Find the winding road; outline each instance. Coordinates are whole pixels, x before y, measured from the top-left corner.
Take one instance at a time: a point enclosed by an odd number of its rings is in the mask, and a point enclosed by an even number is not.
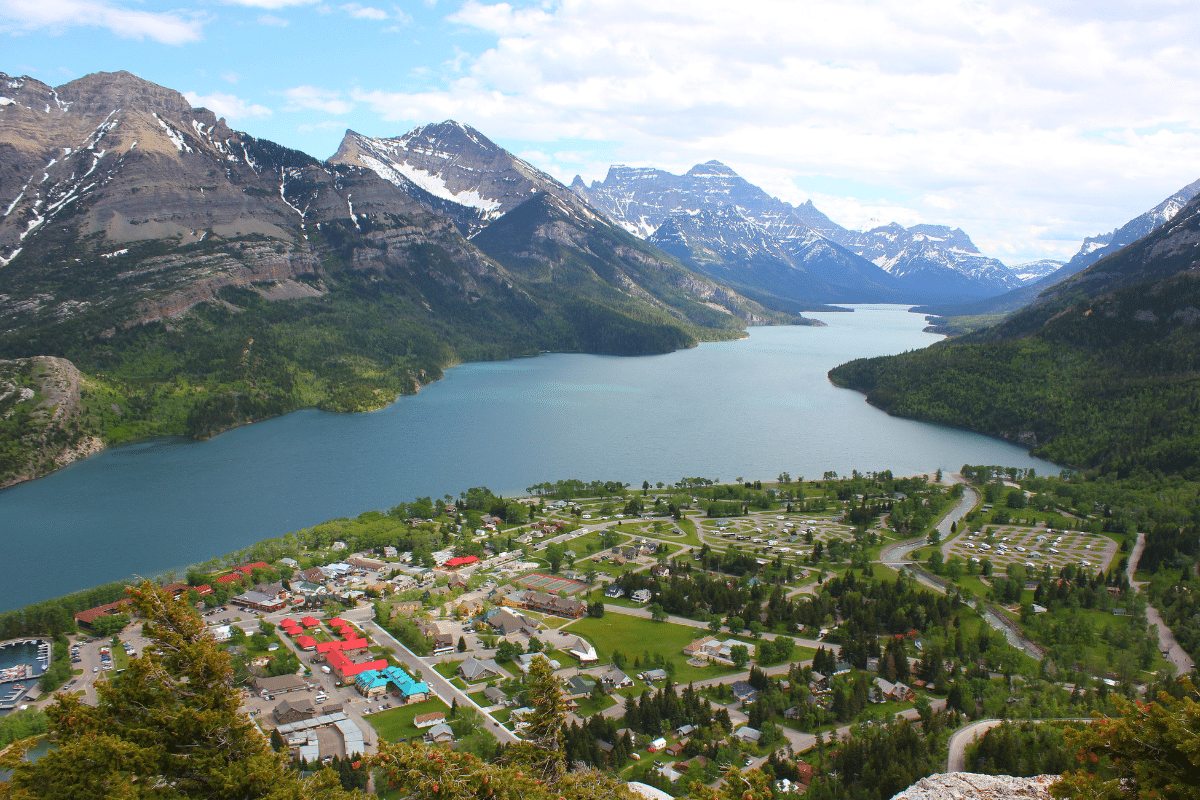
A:
[[[1178,643],[1170,629],[1162,618],[1160,612],[1147,601],[1146,612],[1148,625],[1156,626],[1160,650],[1176,668],[1179,675],[1191,672],[1195,665],[1193,660]],[[1134,576],[1145,546],[1144,534],[1139,533],[1130,555],[1126,572],[1130,585],[1140,590],[1145,583],[1135,581]]]

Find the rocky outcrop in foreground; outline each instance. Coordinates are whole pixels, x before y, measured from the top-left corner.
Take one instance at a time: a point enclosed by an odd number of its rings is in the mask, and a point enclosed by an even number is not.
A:
[[[895,796],[891,800],[1005,800],[1009,798],[1028,798],[1034,800],[1050,800],[1049,787],[1059,779],[1059,775],[1044,775],[1025,778],[1006,776],[994,776],[962,772],[933,775],[925,778]]]

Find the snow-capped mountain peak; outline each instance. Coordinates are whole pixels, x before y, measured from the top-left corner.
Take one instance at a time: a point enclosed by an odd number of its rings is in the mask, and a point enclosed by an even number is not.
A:
[[[601,219],[577,199],[575,194],[552,177],[500,147],[469,125],[448,120],[419,126],[399,136],[387,138],[371,137],[348,130],[331,162],[365,167],[404,190],[432,211],[448,217],[470,236],[538,192],[546,192],[572,207],[574,215],[595,220]]]

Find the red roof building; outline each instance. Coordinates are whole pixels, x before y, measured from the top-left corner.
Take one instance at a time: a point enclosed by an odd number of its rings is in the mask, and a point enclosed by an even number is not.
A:
[[[307,628],[319,627],[320,623],[319,620],[311,616],[304,616],[300,621],[301,624]]]
[[[466,556],[462,557],[455,557],[447,560],[444,566],[450,569],[455,569],[475,563],[479,561],[478,557],[474,556]]]
[[[314,638],[304,635],[295,637],[295,644],[302,650],[307,651],[313,650],[315,647],[319,646]]]
[[[230,573],[216,578],[214,582],[224,585],[243,581],[244,577],[242,574],[236,573]]]
[[[326,661],[340,681],[344,682],[368,670],[382,670],[388,667],[387,659],[379,659],[362,663],[355,663],[341,652],[333,651],[326,656]]]
[[[208,595],[213,593],[213,590],[209,584],[203,584],[198,586],[194,587],[199,595],[202,596]]]
[[[316,652],[323,654],[327,654],[333,652],[343,652],[364,651],[369,648],[369,642],[365,639],[350,639],[343,641],[331,641],[318,643],[316,646]]]
[[[253,569],[270,569],[269,565],[261,561],[258,561],[233,567],[234,569],[249,577]]]
[[[114,615],[127,612],[131,604],[130,599],[123,599],[112,603],[106,604],[82,611],[74,614],[74,618],[77,623],[90,627],[95,621],[101,617]]]

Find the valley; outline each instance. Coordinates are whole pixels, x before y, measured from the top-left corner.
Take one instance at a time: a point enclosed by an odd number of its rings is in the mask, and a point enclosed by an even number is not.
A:
[[[228,796],[461,797],[885,800],[948,768],[1012,776],[1063,775],[1056,794],[1099,798],[1118,789],[1179,798],[1180,775],[1194,776],[1195,659],[1200,656],[1200,429],[1200,180],[1109,232],[1085,238],[1074,258],[1009,265],[982,252],[962,227],[911,220],[845,228],[813,205],[781,201],[714,158],[683,172],[613,163],[603,180],[562,182],[540,168],[545,152],[513,152],[452,118],[383,137],[347,130],[328,160],[235,129],[196,98],[125,72],[89,74],[60,85],[0,73],[0,489],[0,513],[21,556],[0,567],[0,638],[37,657],[2,676],[0,731],[2,795],[47,797],[50,785],[153,788],[206,797],[214,779]],[[31,737],[50,735],[37,763],[18,762]],[[1154,730],[1151,745],[1130,745],[1130,726]]]
[[[1069,725],[1096,712],[1119,713],[1119,698],[1169,684],[1172,672],[1149,635],[1145,596],[1129,580],[1147,549],[1130,543],[1158,538],[1133,534],[1171,510],[1170,506],[1131,508],[1121,496],[1078,481],[1037,477],[1032,471],[973,466],[948,485],[886,472],[723,484],[699,477],[633,487],[614,481],[553,481],[506,500],[479,487],[449,501],[424,499],[266,540],[197,569],[164,589],[200,609],[207,632],[230,657],[242,707],[282,751],[308,763],[348,757],[362,740],[364,755],[389,753],[396,741],[454,741],[456,749],[486,758],[530,736],[538,687],[556,686],[564,705],[563,747],[570,759],[671,793],[693,782],[727,784],[740,768],[768,777],[779,793],[864,797],[880,787],[896,793],[955,758],[986,772],[978,747],[948,751],[948,734],[979,719],[1061,719]],[[93,683],[121,684],[123,671],[150,643],[119,606],[75,615],[94,629],[111,616],[112,657],[83,633],[80,662],[99,666],[71,682],[86,703],[96,703]],[[9,637],[50,609],[122,594],[120,585],[0,615],[1,634]],[[979,537],[1030,544],[1016,560],[973,558],[962,548]],[[944,558],[882,561],[889,541],[912,542]],[[919,728],[924,746],[899,761],[887,757]],[[1004,641],[1010,625],[1037,643],[1023,652]],[[1004,725],[994,735],[1021,737],[1042,729]],[[1141,504],[1156,490],[1128,485],[1129,499]],[[1006,620],[986,622],[974,607],[985,603]],[[565,587],[558,596],[536,591],[549,581]],[[1102,513],[1089,513],[1095,496],[1107,500]],[[1023,572],[1020,560],[1042,562]]]

